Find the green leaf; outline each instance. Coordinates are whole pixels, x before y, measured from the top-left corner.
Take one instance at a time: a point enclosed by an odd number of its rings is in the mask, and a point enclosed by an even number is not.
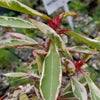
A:
[[[68,37],[62,34],[61,35],[61,36],[64,42],[67,43],[68,43]]]
[[[0,6],[10,9],[24,13],[38,16],[48,19],[49,19],[51,18],[47,16],[35,10],[34,10],[31,8],[23,4],[17,0],[0,0]]]
[[[36,62],[38,66],[38,71],[40,76],[42,72],[43,60],[44,62],[44,56],[48,53],[43,50],[37,49],[35,49],[34,51],[33,49],[33,54],[36,59]]]
[[[73,36],[87,44],[92,47],[98,50],[100,50],[100,41],[88,38],[84,36],[78,34],[72,31],[68,30],[65,31],[65,32]]]
[[[21,28],[36,28],[33,24],[27,21],[17,18],[12,17],[0,16],[0,26],[8,27]]]
[[[29,75],[29,74],[22,72],[9,72],[11,73],[2,74],[8,77],[24,77]]]
[[[70,81],[65,88],[63,90],[61,95],[65,95],[71,92],[72,92],[72,87],[70,83]],[[84,77],[82,77],[84,76],[80,74],[78,77],[78,81],[82,84],[86,85],[86,81]]]
[[[89,86],[89,87],[91,94],[91,100],[100,100],[100,89],[98,88],[97,87],[94,83],[90,78],[88,75],[84,74],[86,80]]]
[[[0,48],[12,48],[16,47],[29,46],[40,45],[38,43],[34,41],[35,42],[25,41],[27,40],[14,39],[10,39],[8,40],[4,40],[0,41]]]
[[[28,67],[27,65],[28,72],[33,74],[33,76],[39,76],[38,71],[38,66],[36,62],[36,61],[33,60],[29,65]]]
[[[64,95],[68,93],[72,92],[72,88],[70,83],[68,83],[66,87],[64,89],[62,93],[62,95]]]
[[[84,85],[83,85],[75,79],[73,78],[71,78],[72,89],[74,94],[78,99],[79,97],[79,100],[87,100],[87,93],[85,88]]]
[[[74,96],[73,92],[70,92],[66,94],[61,97],[62,99],[61,100],[63,100],[63,99],[66,100],[76,100],[78,99]]]
[[[43,64],[43,68],[42,75],[40,81],[40,90],[43,100],[56,100],[58,96],[60,85],[61,87],[61,80],[62,76],[61,78],[62,75],[61,70],[61,66],[59,54],[55,44],[51,43],[49,51],[45,59]]]
[[[39,74],[41,75],[42,71],[43,62],[44,58],[43,56],[37,55],[36,58],[37,63],[38,67]]]
[[[73,46],[75,47],[70,47],[68,48],[69,52],[75,52],[88,54],[98,54],[98,52],[94,50],[84,46]]]
[[[41,22],[36,21],[32,19],[29,20],[42,32],[48,37],[60,48],[65,52],[66,56],[70,58],[71,60],[72,58],[70,54],[66,47],[64,42],[61,38],[52,28],[45,24]]]
[[[92,55],[94,54],[84,54],[83,58],[82,59],[83,61],[87,61],[94,56]]]

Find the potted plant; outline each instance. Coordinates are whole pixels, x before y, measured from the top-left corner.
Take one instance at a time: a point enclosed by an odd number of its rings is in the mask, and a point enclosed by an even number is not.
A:
[[[48,25],[39,21],[29,18],[29,22],[18,18],[12,17],[10,17],[0,16],[0,26],[8,27],[21,28],[30,28],[36,30],[34,29],[41,31],[47,38],[45,42],[45,44],[40,44],[34,40],[26,36],[19,33],[9,32],[9,34],[17,38],[18,39],[12,39],[8,40],[0,41],[0,48],[9,48],[20,47],[35,48],[33,51],[33,55],[35,56],[38,73],[37,74],[31,73],[15,72],[3,74],[6,76],[11,77],[24,77],[31,78],[33,81],[32,85],[29,85],[30,88],[31,94],[35,94],[32,99],[33,100],[37,99],[42,100],[66,100],[71,99],[69,100],[75,99],[84,100],[88,100],[88,98],[86,86],[88,85],[90,92],[91,96],[91,100],[99,100],[100,98],[100,91],[94,83],[89,76],[89,72],[85,71],[87,64],[87,62],[94,54],[98,54],[98,50],[100,50],[100,43],[99,38],[93,39],[88,38],[84,36],[82,36],[77,33],[73,32],[74,31],[59,28],[60,25],[62,25],[61,22],[62,19],[68,16],[76,15],[76,13],[74,12],[64,12],[53,17],[53,19],[48,16],[30,8],[16,0],[0,0],[0,6],[7,8],[24,13],[41,17],[48,20]],[[66,46],[62,36],[66,36],[69,34],[75,37],[88,45],[87,47],[82,46],[78,46],[70,47]],[[82,53],[83,54],[83,58],[79,60],[76,61],[73,59],[72,52]],[[18,99],[22,100],[26,98],[29,100],[29,99],[26,92],[21,91]],[[65,76],[69,79],[67,83],[64,85],[62,83],[64,76]],[[1,99],[0,100],[2,100],[8,97],[8,98],[10,97],[6,94],[5,96],[1,97]],[[23,89],[21,85],[19,89]],[[31,63],[30,66],[33,64],[35,63]],[[32,89],[34,92],[31,91]]]

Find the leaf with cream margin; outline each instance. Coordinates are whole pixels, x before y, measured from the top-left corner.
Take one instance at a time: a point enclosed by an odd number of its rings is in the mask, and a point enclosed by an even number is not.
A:
[[[42,71],[42,69],[44,57],[40,55],[38,55],[37,54],[36,59],[37,62],[39,75],[41,75]]]
[[[17,0],[0,0],[0,6],[6,8],[10,9],[24,13],[33,15],[42,17],[43,18],[49,19],[51,18],[47,16],[29,7],[23,4]]]
[[[85,88],[83,84],[80,83],[80,82],[73,78],[71,78],[72,90],[75,96],[76,97],[80,99],[78,100],[87,100],[87,93]]]
[[[70,47],[68,48],[69,52],[75,52],[87,54],[98,54],[98,52],[94,50],[84,46],[73,46],[75,47]]]
[[[68,50],[67,49],[67,48],[64,42],[61,38],[52,28],[45,24],[41,22],[31,19],[29,20],[42,32],[49,38],[60,48],[64,51],[65,55],[70,59],[72,59],[72,57]]]
[[[43,60],[44,62],[44,56],[48,53],[43,50],[35,49],[34,51],[33,49],[33,54],[36,59],[36,62],[38,66],[38,71],[40,76],[42,72]]]
[[[72,90],[71,82],[69,82],[63,90],[61,94],[61,96],[63,96],[73,91]],[[86,81],[83,75],[81,74],[77,77],[78,76],[75,77],[79,82],[85,86],[87,82]]]
[[[42,44],[38,44],[38,43],[34,41],[35,42],[25,41],[27,40],[14,39],[10,39],[8,40],[4,40],[0,41],[0,48],[12,48],[16,47],[29,46],[42,46]]]
[[[100,100],[100,89],[98,88],[97,87],[94,83],[90,78],[88,75],[84,74],[84,76],[88,84],[90,90],[91,96],[91,100]]]
[[[36,30],[36,28],[33,24],[29,22],[18,18],[12,17],[0,16],[0,26],[8,27],[21,28],[35,28]]]
[[[61,97],[61,100],[76,100],[78,99],[74,96],[73,92],[70,92],[66,94]]]
[[[7,33],[16,38],[29,41],[35,43],[33,42],[37,42],[36,41],[29,37],[23,34],[11,32],[7,32]]]
[[[24,77],[29,75],[29,74],[22,72],[9,72],[11,73],[2,74],[8,77]]]
[[[60,58],[57,48],[55,44],[51,43],[50,46],[50,48],[48,53],[43,63],[43,67],[42,74],[40,81],[40,92],[42,96],[43,100],[56,100],[58,96],[59,92],[59,89],[61,85],[61,80],[62,76],[61,67]]]
[[[93,39],[91,39],[87,37],[80,35],[74,32],[69,30],[65,30],[65,32],[73,36],[87,44],[95,49],[100,50],[100,41]]]
[[[63,96],[67,94],[72,92],[72,88],[70,83],[67,84],[67,85],[63,90],[61,94]]]

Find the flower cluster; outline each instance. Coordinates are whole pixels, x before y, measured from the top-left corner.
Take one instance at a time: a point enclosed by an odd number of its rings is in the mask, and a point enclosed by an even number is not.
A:
[[[54,16],[52,20],[49,20],[48,25],[56,31],[59,30],[59,26],[61,25],[61,21],[63,17],[60,17],[59,13],[56,18],[54,14]]]
[[[79,60],[74,63],[75,67],[75,70],[78,76],[78,72],[84,73],[82,72],[84,71],[80,68],[87,62],[80,60]]]
[[[58,14],[56,18],[54,14],[53,19],[49,20],[48,25],[52,28],[59,34],[63,34],[67,36],[69,36],[63,32],[66,30],[64,29],[59,28],[59,26],[62,25],[61,21],[63,18],[64,17],[59,15],[61,14]]]

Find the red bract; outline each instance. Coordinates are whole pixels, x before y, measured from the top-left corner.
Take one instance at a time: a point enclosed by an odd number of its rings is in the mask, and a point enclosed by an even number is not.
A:
[[[78,76],[78,72],[84,73],[82,72],[84,71],[80,68],[87,62],[80,60],[79,60],[75,63],[74,64],[76,69],[75,70]]]
[[[59,26],[61,25],[61,21],[63,17],[60,17],[59,13],[55,19],[55,14],[52,20],[49,20],[48,24],[50,24],[48,25],[56,31],[59,30]]]
[[[54,13],[53,19],[51,20],[49,20],[48,25],[52,28],[59,34],[63,34],[67,36],[69,36],[65,33],[63,33],[67,30],[65,29],[60,29],[59,26],[62,25],[61,21],[63,17],[62,15],[61,18],[59,13],[56,18]]]

